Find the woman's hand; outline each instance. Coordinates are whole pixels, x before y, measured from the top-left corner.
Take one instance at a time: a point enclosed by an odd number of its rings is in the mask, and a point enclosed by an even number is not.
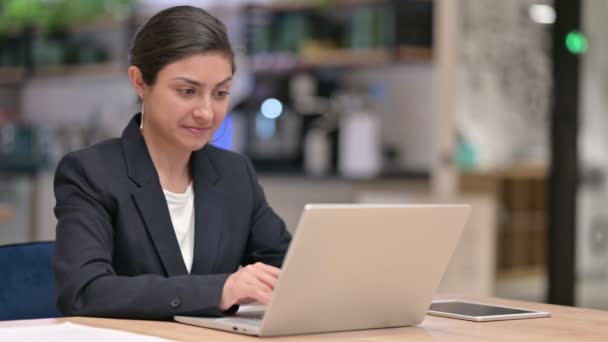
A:
[[[252,265],[245,266],[228,277],[224,285],[219,307],[220,310],[226,310],[236,304],[246,304],[258,301],[264,304],[268,304],[277,281],[280,274],[280,269],[275,267],[258,262]]]

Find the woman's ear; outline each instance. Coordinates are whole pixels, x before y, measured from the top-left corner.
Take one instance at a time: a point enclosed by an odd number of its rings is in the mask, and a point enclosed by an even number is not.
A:
[[[128,71],[129,77],[133,87],[138,94],[139,98],[143,100],[143,97],[146,85],[144,81],[143,76],[139,68],[133,65],[128,68]]]

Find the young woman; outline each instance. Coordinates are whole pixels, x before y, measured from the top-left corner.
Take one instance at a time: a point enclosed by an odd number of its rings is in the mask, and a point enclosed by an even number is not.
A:
[[[210,146],[209,141],[226,115],[232,78],[235,71],[234,56],[224,25],[202,9],[186,6],[168,8],[149,19],[134,38],[130,53],[129,78],[142,103],[142,111],[133,117],[120,138],[107,141],[67,154],[60,162],[56,171],[55,186],[57,227],[54,266],[56,276],[58,308],[66,315],[117,317],[139,319],[171,319],[175,314],[217,316],[235,312],[239,305],[256,301],[268,302],[280,272],[281,265],[291,238],[283,222],[268,205],[251,164],[245,157]]]

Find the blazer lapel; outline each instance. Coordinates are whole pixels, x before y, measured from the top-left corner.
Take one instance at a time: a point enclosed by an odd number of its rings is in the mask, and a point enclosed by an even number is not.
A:
[[[123,133],[122,140],[125,159],[130,177],[139,187],[133,193],[133,198],[168,276],[184,275],[188,274],[175,233],[171,220],[169,210],[160,183],[159,178],[142,135],[139,129],[139,121],[140,115],[138,114],[131,121]]]
[[[193,274],[207,274],[214,273],[214,267],[216,258],[219,251],[219,244],[221,236],[221,232],[223,197],[217,185],[220,176],[209,159],[208,153],[206,153],[206,147],[193,153],[191,163],[195,197],[195,236],[193,266],[191,272]]]

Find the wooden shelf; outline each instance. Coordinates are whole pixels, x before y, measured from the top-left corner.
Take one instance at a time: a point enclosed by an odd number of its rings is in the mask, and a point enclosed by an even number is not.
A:
[[[64,65],[48,66],[35,69],[32,76],[35,78],[49,78],[56,77],[79,76],[101,76],[126,74],[126,68],[121,65],[123,64],[116,62],[108,62],[106,63],[97,63],[73,65]]]
[[[548,176],[548,167],[544,164],[517,164],[506,168],[483,171],[478,171],[462,172],[462,176],[471,177],[489,177],[497,179],[517,179],[540,180],[545,180]]]
[[[416,46],[409,47],[403,46],[405,47],[399,47],[397,53],[399,62],[427,62],[432,61],[432,48],[428,47],[414,47]]]
[[[2,67],[0,70],[0,85],[16,85],[22,83],[25,79],[25,69],[22,67]]]
[[[126,18],[113,17],[109,15],[105,15],[107,16],[100,17],[88,22],[84,22],[75,24],[68,24],[65,29],[69,32],[77,32],[95,30],[119,29],[123,29],[125,24]]]
[[[259,73],[265,73],[282,72],[303,69],[309,69],[335,67],[359,67],[385,65],[391,63],[428,62],[432,61],[432,49],[427,47],[400,47],[397,51],[397,58],[394,58],[393,51],[389,48],[365,49],[328,49],[312,52],[300,54],[286,53],[277,53],[261,54],[250,57],[251,62],[254,72]]]
[[[324,1],[283,1],[267,4],[258,4],[250,5],[250,8],[276,12],[285,12],[311,10],[329,8],[337,8],[352,7],[387,3],[387,0],[335,0],[331,3],[327,3]]]
[[[385,64],[390,62],[390,55],[387,49],[363,49],[359,50],[343,49],[336,49],[332,50],[325,50],[313,53],[303,54],[300,59],[303,66],[318,67],[340,67],[363,66]]]
[[[528,277],[545,277],[547,272],[546,271],[546,267],[543,265],[531,265],[529,266],[521,266],[508,269],[502,270],[497,271],[497,277],[500,281],[504,281],[515,280]]]
[[[258,73],[277,73],[298,70],[305,70],[321,68],[338,67],[370,66],[387,64],[392,60],[388,50],[384,49],[355,50],[345,49],[333,49],[299,55],[295,54],[282,53],[272,54],[262,54],[251,57],[252,65],[254,72]]]
[[[328,9],[344,8],[362,6],[373,5],[390,4],[390,0],[334,0],[330,2],[321,0],[321,1],[306,0],[296,1],[276,0],[276,3],[264,4],[255,4],[249,5],[250,8],[277,12],[284,12],[299,11],[321,9]],[[415,0],[419,2],[430,2],[434,0]]]

